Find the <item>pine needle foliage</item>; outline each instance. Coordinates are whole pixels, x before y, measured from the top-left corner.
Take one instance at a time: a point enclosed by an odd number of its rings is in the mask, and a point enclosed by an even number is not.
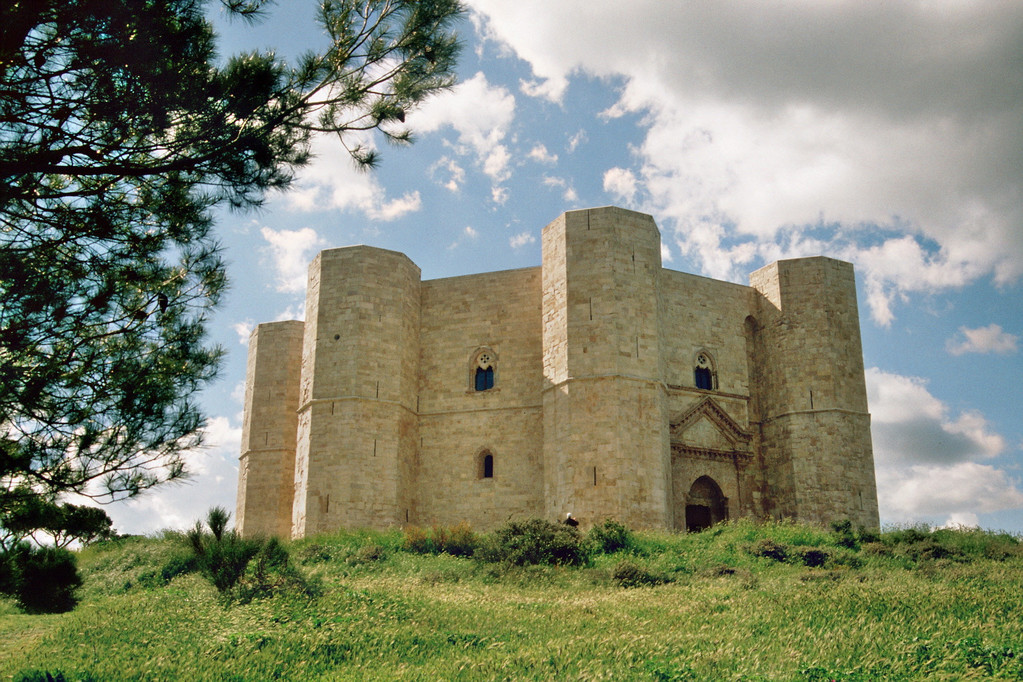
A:
[[[205,418],[194,396],[216,376],[223,351],[206,339],[206,326],[228,283],[212,217],[215,206],[258,207],[270,191],[287,189],[299,168],[309,162],[312,135],[333,135],[358,166],[371,167],[379,159],[365,134],[376,131],[396,144],[410,141],[404,116],[429,95],[452,85],[459,44],[454,27],[463,10],[457,0],[325,0],[317,19],[330,38],[330,46],[289,66],[269,51],[219,57],[206,0],[18,0],[0,3],[0,511],[36,495],[52,501],[69,492],[104,500],[119,499],[187,475],[184,453],[202,444]],[[265,0],[222,0],[227,12],[253,20],[273,7]]]

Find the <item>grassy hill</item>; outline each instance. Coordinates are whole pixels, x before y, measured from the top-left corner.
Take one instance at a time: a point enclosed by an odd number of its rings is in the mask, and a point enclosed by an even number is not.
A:
[[[690,535],[635,533],[624,550],[608,554],[596,550],[585,567],[518,565],[421,552],[430,546],[398,531],[344,533],[289,543],[292,563],[306,576],[308,588],[286,587],[268,598],[224,598],[199,574],[168,571],[188,548],[178,534],[105,542],[82,551],[78,560],[84,579],[79,607],[67,614],[24,616],[9,602],[0,602],[0,679],[131,680],[397,680],[501,679],[774,680],[1023,679],[1023,546],[1015,536],[975,531],[901,529],[873,536],[793,525],[735,522]]]

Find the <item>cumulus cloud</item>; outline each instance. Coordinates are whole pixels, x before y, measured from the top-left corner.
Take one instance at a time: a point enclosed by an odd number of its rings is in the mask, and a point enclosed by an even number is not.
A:
[[[630,205],[633,203],[637,190],[637,179],[635,175],[632,171],[618,167],[614,167],[605,172],[603,178],[603,186],[604,190],[619,199]]]
[[[569,181],[564,178],[552,176],[544,176],[542,182],[544,186],[561,189],[563,200],[570,203],[578,201],[578,195],[576,191]]]
[[[1023,493],[1019,488],[1019,481],[1012,478],[1004,471],[988,465],[971,462],[963,462],[947,466],[919,466],[898,470],[886,470],[878,479],[879,503],[883,517],[895,522],[918,522],[923,518],[961,518],[965,515],[976,523],[976,514],[1023,508]]]
[[[1006,354],[1015,353],[1017,349],[1018,336],[1004,332],[999,324],[991,324],[987,326],[973,329],[964,326],[960,327],[955,338],[948,340],[946,347],[948,352],[955,356],[971,353],[989,354],[987,353]]]
[[[232,329],[237,333],[239,340],[239,344],[244,345],[248,345],[249,337],[255,326],[255,322],[249,318],[243,321],[233,324]]]
[[[507,180],[511,174],[510,163],[511,157],[505,142],[515,111],[515,97],[503,87],[490,85],[484,74],[480,72],[447,91],[429,99],[408,118],[409,127],[420,133],[432,132],[448,127],[453,128],[457,134],[457,142],[452,146],[456,155],[471,155],[481,169],[496,185]]]
[[[535,236],[528,232],[523,232],[513,236],[509,239],[509,243],[512,248],[517,249],[529,244],[532,244],[536,242]]]
[[[868,398],[872,418],[875,458],[879,465],[908,464],[940,464],[945,465],[995,457],[1003,452],[1006,446],[1003,436],[993,432],[989,423],[982,415],[974,411],[965,411],[953,417],[948,406],[931,394],[924,379],[885,372],[877,368],[871,368],[866,371]]]
[[[798,233],[826,230],[822,253],[853,260],[868,275],[870,312],[879,324],[889,324],[906,293],[947,290],[990,275],[999,283],[1015,282],[1023,272],[1023,212],[1023,167],[1019,163],[1023,133],[1023,82],[1019,79],[1018,46],[1023,43],[1023,5],[1016,3],[822,3],[806,0],[783,4],[730,2],[667,4],[658,0],[566,2],[469,0],[489,38],[530,64],[534,77],[523,92],[560,102],[574,74],[616,79],[623,84],[620,98],[606,115],[639,114],[646,131],[631,168],[644,197],[642,207],[675,232],[680,251],[703,262],[709,274],[737,279],[745,274],[741,258],[797,255]],[[611,181],[606,191],[619,194],[629,188]]]
[[[1023,507],[1023,494],[1017,481],[991,462],[1006,449],[1006,443],[981,414],[971,410],[953,416],[947,405],[932,395],[923,379],[884,372],[876,367],[866,371],[879,499],[882,517],[888,521],[903,522],[944,519],[948,522],[973,519],[977,513],[986,513]]]
[[[325,135],[317,135],[312,142],[313,162],[301,170],[293,186],[286,195],[286,200],[291,208],[306,211],[319,211],[331,209],[360,212],[372,220],[390,221],[421,209],[421,198],[418,192],[410,192],[396,199],[388,199],[385,191],[373,174],[357,168],[346,151],[335,139]],[[368,147],[372,146],[371,138],[365,137],[361,142]]]
[[[454,160],[446,156],[440,159],[428,169],[431,178],[435,179],[444,187],[450,191],[455,192],[459,191],[465,179],[465,170]]]
[[[550,153],[544,144],[538,142],[531,150],[528,155],[529,158],[540,163],[551,165],[556,164],[558,160],[558,155]]]
[[[313,229],[308,227],[297,230],[284,230],[276,231],[268,227],[262,227],[261,234],[268,245],[262,249],[264,255],[268,260],[275,275],[277,291],[285,293],[300,293],[305,291],[308,265],[315,253],[325,247],[326,243]]]

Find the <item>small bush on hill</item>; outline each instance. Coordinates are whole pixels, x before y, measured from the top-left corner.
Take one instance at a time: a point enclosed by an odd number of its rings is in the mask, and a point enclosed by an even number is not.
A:
[[[619,586],[627,588],[665,584],[674,581],[671,577],[664,573],[648,569],[628,560],[617,563],[613,572],[613,580]]]
[[[479,537],[473,532],[469,524],[463,521],[456,525],[450,527],[435,525],[429,531],[417,526],[409,526],[404,529],[403,549],[412,553],[425,554],[436,554],[445,553],[455,556],[471,557],[475,552],[480,542]]]
[[[831,559],[831,555],[826,549],[817,547],[801,547],[796,549],[796,555],[804,566],[815,568],[822,567]]]
[[[229,514],[222,507],[214,507],[208,514],[205,528],[200,520],[185,534],[192,554],[167,563],[162,574],[172,577],[193,568],[201,573],[223,594],[230,594],[246,601],[255,597],[266,596],[282,588],[291,586],[305,589],[309,587],[290,563],[288,552],[276,538],[249,539],[240,537],[236,532],[227,529]]]
[[[486,561],[510,563],[516,565],[546,564],[578,566],[588,564],[590,557],[590,548],[576,528],[563,524],[556,524],[539,518],[523,521],[514,521],[495,531],[477,551],[475,555]]]
[[[606,554],[612,554],[625,551],[631,552],[636,550],[635,540],[629,528],[616,520],[609,518],[594,527],[588,532],[588,538],[597,551]]]
[[[786,545],[769,538],[762,538],[748,548],[748,552],[754,556],[770,559],[779,562],[785,562],[788,558],[790,549]]]
[[[34,548],[27,543],[20,543],[9,550],[0,555],[0,591],[14,597],[20,608],[29,613],[59,613],[72,610],[77,603],[76,592],[82,581],[78,573],[74,555],[65,549],[47,546]]]

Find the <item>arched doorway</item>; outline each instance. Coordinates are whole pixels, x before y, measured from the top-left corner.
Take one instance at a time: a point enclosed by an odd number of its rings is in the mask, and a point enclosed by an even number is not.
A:
[[[686,498],[686,531],[691,532],[698,532],[727,519],[727,500],[723,495],[720,488],[714,480],[707,476],[702,476],[694,482]]]

